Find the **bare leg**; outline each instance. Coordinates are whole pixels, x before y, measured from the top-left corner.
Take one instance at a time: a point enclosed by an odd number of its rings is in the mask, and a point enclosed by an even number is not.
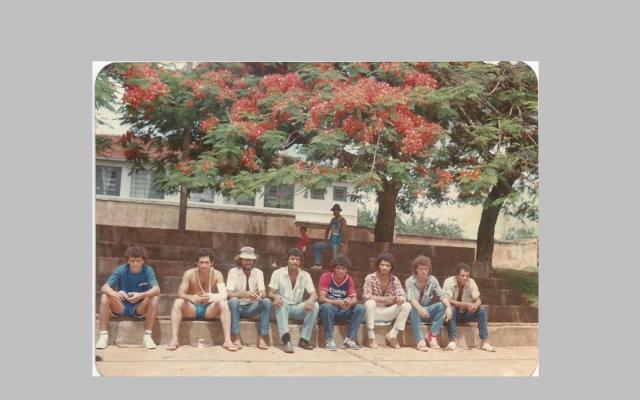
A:
[[[171,320],[172,338],[167,348],[169,350],[175,350],[179,345],[178,335],[180,323],[182,319],[183,315],[187,317],[195,317],[195,306],[188,302],[182,299],[176,299],[172,307],[171,316]]]
[[[234,345],[231,339],[230,332],[230,328],[231,318],[230,311],[227,300],[222,301],[217,303],[207,309],[207,314],[210,312],[212,314],[208,315],[204,314],[206,318],[214,318],[218,315],[221,322],[223,332],[224,340],[223,346],[228,347]]]
[[[99,327],[101,331],[107,331],[111,312],[112,311],[116,314],[120,314],[123,312],[124,308],[123,304],[119,300],[114,297],[109,296],[105,294],[102,294],[100,303],[99,314]]]
[[[152,297],[148,297],[142,300],[136,308],[136,313],[139,315],[145,315],[145,330],[152,330],[157,316],[159,300],[159,296],[154,296]]]

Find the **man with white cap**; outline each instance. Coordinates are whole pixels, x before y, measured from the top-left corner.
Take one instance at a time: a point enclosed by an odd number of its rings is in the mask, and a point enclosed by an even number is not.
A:
[[[263,271],[253,266],[257,257],[254,248],[248,246],[240,248],[240,254],[233,259],[241,266],[230,269],[227,278],[228,303],[231,313],[231,338],[237,348],[242,346],[239,336],[241,317],[250,317],[260,314],[259,333],[257,348],[264,350],[269,349],[266,340],[269,334],[270,321],[272,302],[266,295]]]

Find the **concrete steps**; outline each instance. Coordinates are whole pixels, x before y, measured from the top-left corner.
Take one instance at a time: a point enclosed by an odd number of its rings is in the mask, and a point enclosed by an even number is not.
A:
[[[538,322],[538,308],[525,305],[509,305],[485,304],[489,312],[489,322]],[[169,293],[165,292],[159,296],[159,307],[158,316],[170,316],[172,305],[177,296],[175,292]],[[95,306],[96,314],[99,310],[99,304],[101,295],[98,291],[95,296],[96,301]],[[275,322],[275,316],[271,317]],[[360,304],[362,299],[360,295]]]
[[[511,346],[538,346],[538,324],[526,323],[489,323],[490,342],[496,347]],[[179,341],[182,346],[196,344],[200,338],[205,346],[219,345],[223,343],[222,329],[219,321],[182,321],[179,332]],[[142,337],[144,330],[144,322],[127,319],[109,322],[109,341],[111,345],[127,346],[138,345],[142,346]],[[478,335],[477,324],[473,323],[459,325],[457,329],[459,341],[462,346],[478,347],[480,342]],[[153,329],[153,338],[157,345],[167,345],[171,338],[171,326],[170,319],[159,317]],[[240,321],[240,338],[245,345],[255,346],[257,341],[258,323],[250,321]],[[415,341],[409,324],[404,332],[400,332],[398,338],[401,346],[415,346]],[[311,342],[314,346],[323,347],[326,343],[324,339],[321,326],[316,325],[313,330]],[[272,321],[269,340],[272,346],[282,346],[276,323]],[[346,331],[346,325],[334,326],[334,337],[336,344],[341,345]],[[376,326],[376,338],[379,345],[384,347],[384,336],[392,326]],[[295,345],[299,337],[301,325],[291,322],[291,335]],[[449,342],[445,327],[438,336],[439,344],[443,347]],[[362,344],[366,335],[366,328],[363,324],[358,334],[358,342]],[[423,336],[427,331],[428,325],[422,325]],[[99,328],[97,320],[95,326],[97,339]]]

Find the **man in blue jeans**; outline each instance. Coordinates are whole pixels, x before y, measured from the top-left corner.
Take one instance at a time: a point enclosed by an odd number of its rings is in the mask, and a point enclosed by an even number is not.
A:
[[[347,336],[344,342],[345,348],[355,350],[361,348],[357,343],[357,337],[361,322],[364,317],[366,309],[363,304],[357,304],[357,296],[353,279],[347,272],[351,266],[351,262],[345,255],[338,255],[332,262],[333,272],[326,272],[320,277],[319,284],[319,296],[320,304],[319,315],[323,326],[327,350],[335,351],[337,348],[333,339],[334,321],[339,320],[344,320],[349,321],[349,326]]]
[[[449,300],[445,292],[441,288],[438,281],[434,276],[430,274],[432,266],[430,258],[424,255],[420,255],[414,259],[412,263],[414,274],[405,281],[405,285],[408,301],[413,305],[409,316],[415,340],[417,344],[416,349],[420,351],[428,351],[428,346],[435,349],[440,348],[437,339],[444,321],[448,321],[451,319],[452,311]],[[422,322],[431,322],[431,328],[425,337],[422,336],[421,325]],[[440,298],[439,302],[430,304],[434,294]]]
[[[231,313],[231,339],[236,347],[241,348],[242,344],[239,337],[240,317],[249,317],[260,314],[259,333],[257,348],[264,350],[268,349],[266,338],[268,339],[272,304],[270,299],[266,295],[263,272],[259,269],[254,267],[256,256],[254,248],[250,247],[241,247],[240,254],[233,259],[241,266],[232,268],[229,272],[227,278],[227,284],[228,302]]]
[[[481,349],[490,352],[496,351],[488,342],[488,315],[485,307],[481,305],[480,293],[477,284],[470,276],[470,268],[466,263],[461,263],[456,266],[456,275],[446,279],[443,284],[443,289],[449,298],[454,310],[451,320],[448,323],[448,335],[450,341],[446,348],[448,350],[455,350],[457,346],[456,340],[457,336],[456,327],[457,322],[466,322],[477,320],[478,322],[479,335],[481,342]]]
[[[283,267],[273,272],[269,286],[269,294],[275,306],[275,313],[280,336],[283,344],[283,350],[287,353],[293,353],[294,351],[290,336],[289,319],[303,321],[298,346],[306,350],[314,349],[310,342],[314,325],[318,316],[319,308],[317,301],[317,294],[311,277],[309,273],[300,269],[303,259],[303,252],[297,248],[290,248],[287,255],[287,267]],[[303,300],[305,290],[309,296],[307,300]]]
[[[335,204],[331,209],[334,216],[331,220],[325,231],[325,237],[328,241],[318,242],[313,246],[314,254],[314,265],[310,268],[313,270],[322,270],[322,250],[331,248],[333,253],[333,258],[335,258],[338,254],[340,247],[344,245],[344,240],[347,222],[340,214],[342,210],[339,204]]]

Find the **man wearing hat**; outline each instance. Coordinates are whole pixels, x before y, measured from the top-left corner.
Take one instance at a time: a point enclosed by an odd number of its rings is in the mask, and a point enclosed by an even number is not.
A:
[[[334,260],[338,254],[340,246],[343,246],[347,222],[344,217],[342,217],[340,213],[342,210],[339,204],[335,204],[331,209],[334,216],[331,220],[325,231],[325,238],[328,238],[328,241],[318,242],[313,246],[314,252],[314,265],[310,269],[317,270],[322,269],[322,250],[332,247]]]
[[[241,266],[232,268],[228,273],[227,280],[228,301],[231,314],[231,339],[237,347],[241,347],[241,342],[239,336],[241,317],[251,317],[260,313],[259,334],[257,347],[265,351],[268,347],[266,340],[269,334],[270,319],[272,304],[271,300],[266,295],[263,272],[259,269],[254,267],[256,256],[254,248],[250,247],[241,247],[240,254],[233,259]]]

